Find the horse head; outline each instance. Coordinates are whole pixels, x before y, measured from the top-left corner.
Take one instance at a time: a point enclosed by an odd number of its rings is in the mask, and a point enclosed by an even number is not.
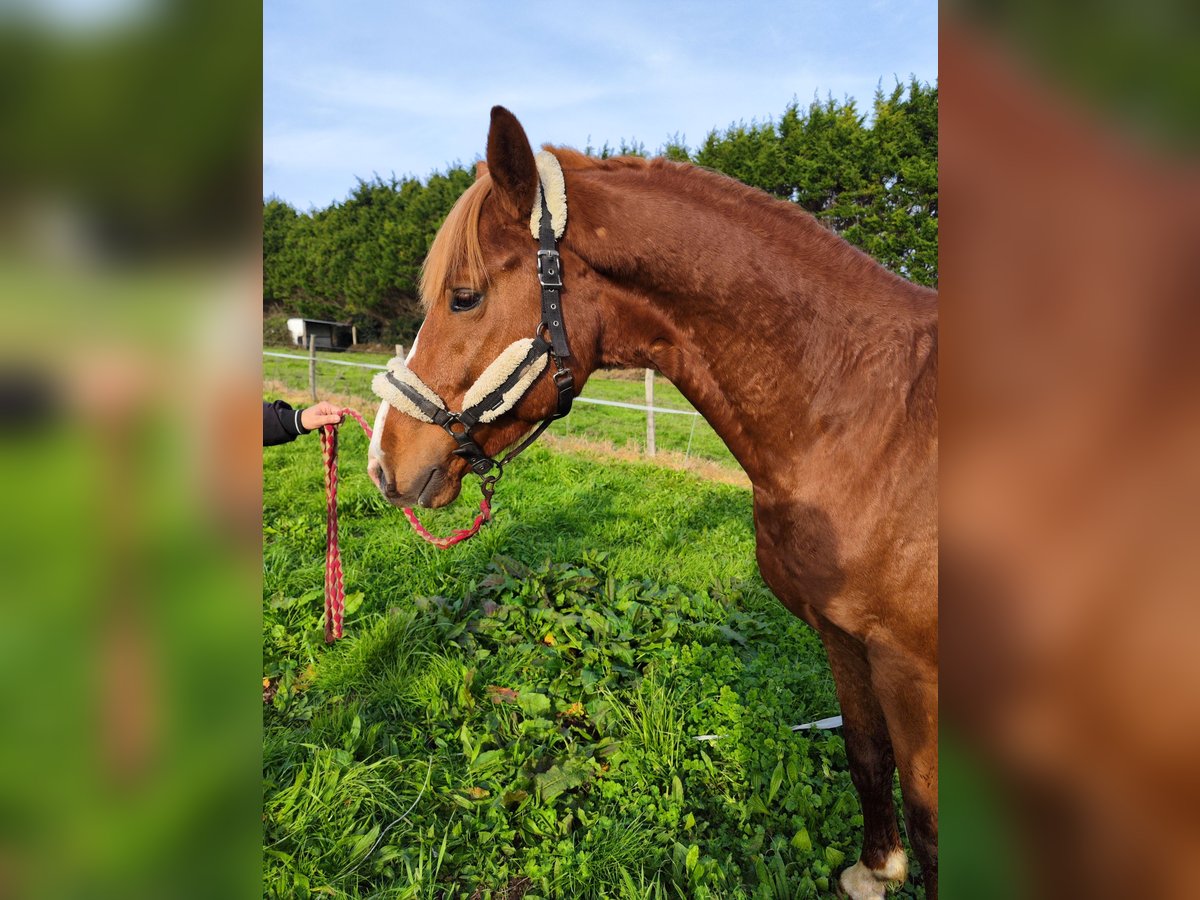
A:
[[[427,313],[407,360],[389,363],[390,372],[376,377],[375,390],[382,398],[368,460],[368,474],[394,506],[442,507],[456,499],[464,475],[473,468],[481,476],[490,470],[483,458],[495,456],[561,409],[561,395],[580,389],[595,364],[600,319],[588,303],[596,282],[564,241],[555,262],[561,266],[568,306],[566,316],[544,304],[537,232],[547,206],[558,239],[566,225],[565,182],[555,161],[536,158],[522,126],[508,110],[496,106],[492,111],[485,164],[478,165],[476,182],[456,202],[433,242],[422,272],[421,295]],[[552,323],[570,328],[570,355],[564,357],[549,328]],[[570,371],[574,386],[565,390],[563,371]]]

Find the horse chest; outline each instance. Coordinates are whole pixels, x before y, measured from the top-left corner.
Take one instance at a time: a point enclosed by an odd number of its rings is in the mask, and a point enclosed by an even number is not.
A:
[[[901,562],[906,554],[895,554],[896,547],[905,545],[906,541],[882,540],[878,523],[866,523],[853,520],[834,520],[823,507],[806,503],[771,503],[756,497],[755,512],[757,561],[765,582],[787,607],[807,621],[813,621],[809,609],[824,618],[841,618],[837,611],[844,607],[847,613],[870,605],[883,595],[895,593],[894,581],[905,567]]]
[[[763,578],[771,589],[794,613],[809,620],[804,607],[820,610],[841,592],[846,582],[837,533],[827,513],[818,507],[803,504],[784,508],[777,506],[767,507],[756,501],[755,512],[757,558]]]

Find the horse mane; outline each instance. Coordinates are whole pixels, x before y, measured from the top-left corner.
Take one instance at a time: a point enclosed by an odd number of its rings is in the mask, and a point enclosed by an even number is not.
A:
[[[599,159],[570,148],[546,145],[558,158],[564,172],[579,171],[645,173],[654,178],[660,188],[672,190],[679,196],[693,196],[733,217],[741,219],[747,227],[774,237],[789,235],[794,239],[818,250],[832,263],[882,279],[907,294],[917,298],[916,305],[926,306],[930,291],[912,283],[888,269],[868,254],[839,235],[798,204],[781,199],[712,168],[661,157],[622,156]]]
[[[572,148],[566,147],[558,147],[547,144],[542,148],[552,153],[558,158],[561,167],[566,170],[597,169],[601,170],[649,168],[653,162],[658,162],[659,158],[653,160],[635,156],[619,156],[602,159],[590,156]]]
[[[918,297],[917,306],[927,306],[929,291],[907,281],[837,235],[796,204],[782,201],[712,169],[659,157],[620,156],[598,159],[571,148],[546,144],[542,147],[555,155],[564,171],[649,172],[660,174],[683,191],[697,192],[735,213],[744,214],[752,209],[775,219],[776,225],[769,230],[776,234],[789,232],[821,247],[823,253],[861,271],[869,270]],[[436,235],[422,269],[420,284],[421,301],[426,311],[440,297],[455,273],[466,272],[465,286],[484,291],[489,282],[480,240],[480,219],[483,204],[494,188],[492,179],[485,169],[455,203]],[[761,218],[756,226],[763,228]]]

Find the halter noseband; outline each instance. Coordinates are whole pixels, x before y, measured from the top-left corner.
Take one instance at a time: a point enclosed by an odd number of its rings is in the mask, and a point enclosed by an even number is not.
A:
[[[418,420],[441,427],[458,444],[454,454],[466,458],[472,472],[481,477],[484,499],[489,502],[506,465],[531,445],[554,420],[564,417],[570,411],[574,397],[574,375],[562,360],[571,356],[561,309],[562,276],[555,226],[547,200],[548,157],[557,171],[557,162],[550,153],[538,153],[540,217],[537,258],[538,279],[541,289],[542,320],[534,337],[517,340],[502,352],[467,391],[461,412],[450,411],[446,403],[398,358],[389,361],[387,371],[376,376],[371,385],[375,394],[394,408]],[[493,421],[516,406],[546,369],[548,359],[553,362],[557,400],[555,413],[540,422],[520,443],[500,460],[486,454],[475,439],[476,427]],[[565,228],[565,195],[563,191],[563,221]],[[560,170],[556,174],[562,191]]]

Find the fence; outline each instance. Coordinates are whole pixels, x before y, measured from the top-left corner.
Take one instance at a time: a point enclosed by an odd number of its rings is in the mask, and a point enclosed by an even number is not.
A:
[[[553,425],[554,434],[610,444],[619,449],[631,449],[652,457],[660,451],[683,454],[684,459],[698,458],[736,468],[736,464],[726,447],[694,408],[669,384],[647,369],[644,382],[610,377],[599,371],[590,378],[571,415]],[[375,372],[387,370],[385,365],[339,354],[340,359],[320,354],[310,347],[308,355],[264,350],[263,378],[268,386],[306,393],[315,400],[322,396],[353,398],[370,403],[375,401],[369,385]],[[655,405],[656,390],[663,401],[672,405]],[[645,402],[631,402],[644,389]],[[348,354],[360,358],[366,354]]]

